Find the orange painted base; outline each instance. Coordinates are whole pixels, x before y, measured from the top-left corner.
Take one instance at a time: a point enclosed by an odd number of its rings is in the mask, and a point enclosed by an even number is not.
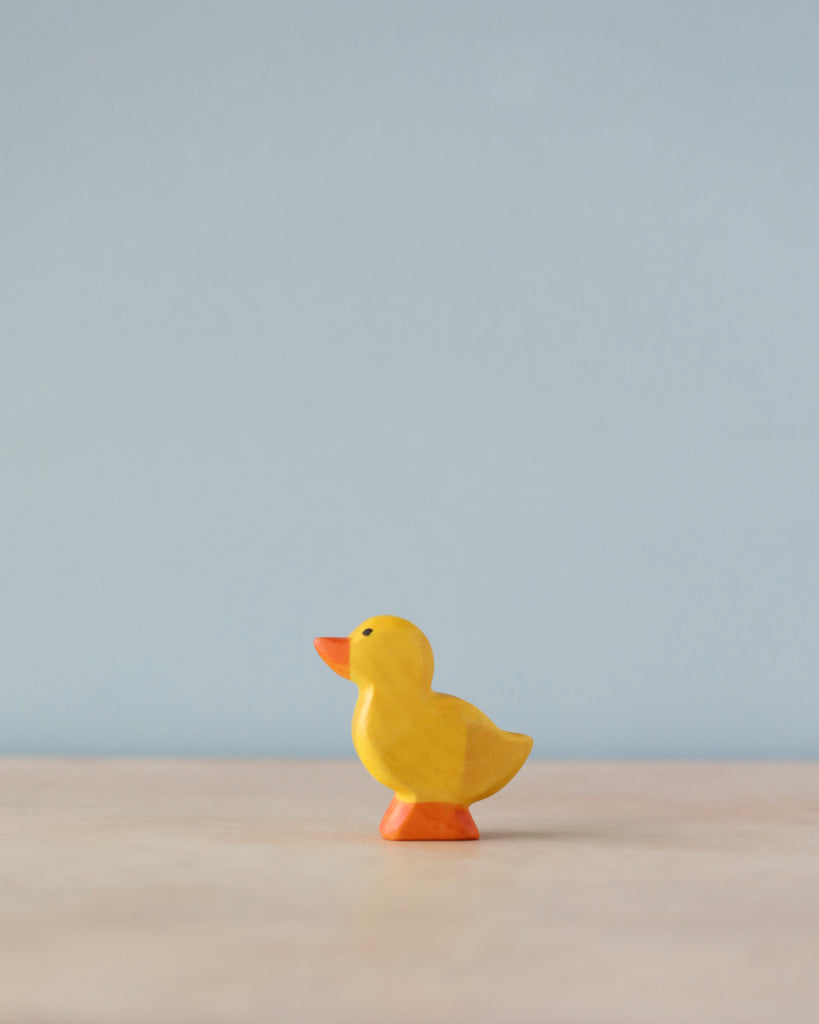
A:
[[[380,833],[383,838],[390,840],[474,840],[480,838],[480,833],[467,807],[443,802],[430,802],[406,803],[394,797],[380,825]]]

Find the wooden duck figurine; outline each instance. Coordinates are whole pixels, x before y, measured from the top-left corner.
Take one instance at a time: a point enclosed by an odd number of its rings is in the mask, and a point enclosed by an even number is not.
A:
[[[380,825],[381,836],[393,840],[444,840],[479,839],[479,834],[468,805],[491,795],[508,783],[525,762],[534,741],[527,735],[502,731],[480,710],[461,699],[431,690],[434,663],[431,646],[422,631],[405,619],[392,616],[376,616],[365,621],[346,637],[320,637],[313,642],[320,656],[335,672],[357,684],[359,692],[352,723],[353,744],[366,769],[379,781],[394,790],[394,797]]]

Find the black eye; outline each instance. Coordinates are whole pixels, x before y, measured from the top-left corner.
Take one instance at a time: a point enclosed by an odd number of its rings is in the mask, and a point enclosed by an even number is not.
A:
[[[366,636],[370,635],[373,631],[372,628],[368,628],[362,631],[362,635]]]

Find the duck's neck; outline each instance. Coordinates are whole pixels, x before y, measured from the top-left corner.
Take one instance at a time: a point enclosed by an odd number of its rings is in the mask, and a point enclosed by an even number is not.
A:
[[[358,697],[355,708],[354,725],[372,712],[400,714],[401,710],[411,704],[415,706],[419,701],[423,701],[432,693],[430,685],[423,688],[398,680],[381,681],[377,686],[366,680],[358,683]]]

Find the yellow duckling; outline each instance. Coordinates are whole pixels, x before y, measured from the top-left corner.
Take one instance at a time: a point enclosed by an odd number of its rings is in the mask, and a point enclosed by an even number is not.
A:
[[[313,641],[320,656],[336,673],[356,683],[359,691],[351,728],[355,748],[366,769],[379,781],[394,790],[394,798],[379,828],[385,839],[477,839],[480,835],[468,808],[471,803],[486,798],[502,788],[520,770],[534,743],[528,735],[502,731],[480,710],[461,699],[431,690],[434,663],[431,646],[422,631],[405,619],[392,616],[376,616],[365,621],[346,638],[322,637]]]

